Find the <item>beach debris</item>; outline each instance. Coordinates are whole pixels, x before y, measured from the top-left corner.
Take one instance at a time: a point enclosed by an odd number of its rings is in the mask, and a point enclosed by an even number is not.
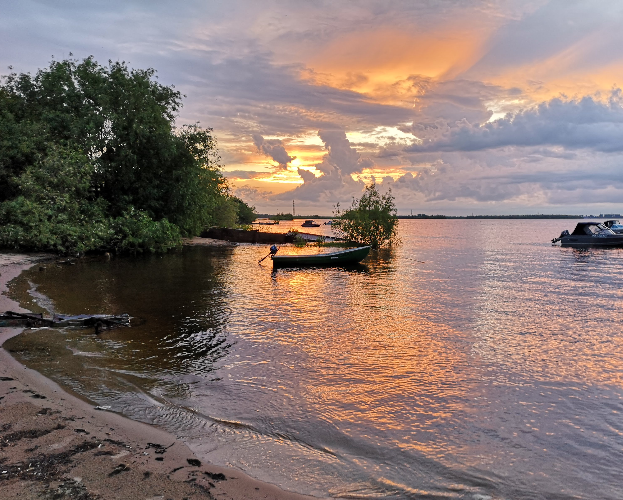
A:
[[[99,451],[94,453],[94,456],[110,456],[114,455],[114,452],[110,450],[102,450],[104,451]]]
[[[82,500],[95,500],[96,497],[90,494],[81,482],[81,478],[75,478],[72,480],[67,480],[63,482],[58,486],[52,490],[48,490],[46,493],[46,498],[59,499],[64,498],[68,498]]]
[[[121,473],[121,472],[128,471],[131,469],[125,464],[119,464],[118,466],[113,469],[113,471],[108,474],[108,477],[111,477]]]
[[[144,449],[147,449],[154,448],[156,454],[164,454],[168,448],[172,447],[175,443],[173,443],[170,445],[166,447],[162,445],[155,443],[148,442],[146,448]]]
[[[222,473],[213,473],[205,471],[204,474],[209,477],[213,480],[215,481],[219,481],[226,480],[226,476]]]
[[[202,465],[200,461],[196,459],[187,459],[188,464],[192,466],[200,467]]]
[[[21,391],[24,393],[30,393],[31,395],[30,397],[37,399],[48,399],[44,396],[39,394],[32,390],[29,389]]]
[[[77,454],[89,451],[97,446],[97,442],[90,442],[86,441],[71,449],[60,453],[48,454],[41,454],[35,457],[29,458],[29,463],[18,462],[13,464],[2,463],[2,470],[6,472],[0,479],[10,479],[15,478],[38,481],[49,481],[49,480],[62,477],[66,466],[70,463],[73,456]]]
[[[58,425],[52,428],[48,429],[37,429],[23,430],[10,433],[0,437],[0,448],[13,445],[15,443],[23,439],[34,439],[48,434],[56,430],[64,429],[66,427],[58,423]]]

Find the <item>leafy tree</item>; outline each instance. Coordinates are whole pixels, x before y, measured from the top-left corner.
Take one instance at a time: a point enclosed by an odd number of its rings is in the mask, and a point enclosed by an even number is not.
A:
[[[197,235],[205,226],[220,223],[231,210],[221,211],[231,205],[226,180],[223,175],[212,130],[193,125],[175,128],[174,121],[181,106],[181,94],[173,88],[157,83],[154,69],[130,70],[124,62],[111,62],[103,67],[90,57],[80,61],[72,59],[55,61],[35,74],[9,74],[0,83],[0,244],[28,248],[80,251],[102,248],[111,245],[119,250],[162,249],[179,244],[180,235]]]
[[[349,240],[370,245],[375,248],[397,242],[397,230],[398,218],[393,196],[390,191],[383,195],[379,193],[374,183],[366,187],[365,192],[359,200],[353,199],[351,208],[345,211],[341,210],[338,203],[334,212],[335,217],[332,227],[340,235]]]
[[[232,195],[232,199],[237,205],[237,224],[250,224],[256,219],[256,215],[255,208],[250,206],[241,199]]]
[[[222,197],[215,209],[215,215],[213,219],[213,225],[220,227],[231,227],[235,225],[238,217],[238,205],[232,197]]]
[[[81,152],[61,147],[52,147],[48,155],[24,171],[16,181],[21,195],[0,205],[0,245],[7,247],[11,246],[27,250],[51,250],[63,253],[113,248],[119,251],[163,251],[180,243],[179,228],[165,220],[155,222],[144,212],[131,208],[121,216],[113,219],[107,215],[107,203],[102,197],[94,198],[92,194],[91,181],[93,174],[89,161]]]

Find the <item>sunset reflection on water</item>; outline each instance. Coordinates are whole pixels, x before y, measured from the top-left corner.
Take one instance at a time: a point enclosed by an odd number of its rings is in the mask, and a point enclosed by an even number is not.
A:
[[[413,220],[400,222],[401,246],[371,254],[359,267],[347,269],[272,269],[272,265],[257,265],[268,249],[244,244],[232,249],[192,248],[168,256],[88,262],[26,273],[14,289],[27,304],[28,288],[52,299],[59,313],[127,312],[136,318],[135,326],[96,337],[82,331],[28,333],[10,342],[18,357],[99,404],[108,404],[131,417],[159,424],[184,437],[201,457],[218,463],[235,465],[255,476],[301,492],[325,496],[416,498],[423,495],[433,498],[591,498],[622,498],[619,467],[623,445],[622,332],[623,250],[581,252],[550,246],[549,239],[575,223],[570,221]],[[301,251],[290,246],[279,251]]]

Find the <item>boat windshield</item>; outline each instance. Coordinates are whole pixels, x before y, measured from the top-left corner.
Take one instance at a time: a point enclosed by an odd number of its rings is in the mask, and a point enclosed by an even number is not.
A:
[[[595,225],[589,225],[585,226],[584,230],[586,234],[594,236],[602,236],[613,235],[615,234],[611,229],[600,223]]]

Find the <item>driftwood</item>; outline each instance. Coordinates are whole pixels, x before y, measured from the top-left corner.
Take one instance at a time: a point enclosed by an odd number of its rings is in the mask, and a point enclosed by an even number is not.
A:
[[[27,327],[31,328],[48,327],[54,328],[69,327],[95,327],[95,333],[99,333],[103,330],[124,326],[130,326],[130,317],[128,314],[116,315],[104,315],[100,314],[90,315],[77,315],[73,316],[63,315],[55,315],[51,318],[45,318],[43,314],[29,313],[19,313],[8,311],[4,313],[0,313],[0,327]]]

